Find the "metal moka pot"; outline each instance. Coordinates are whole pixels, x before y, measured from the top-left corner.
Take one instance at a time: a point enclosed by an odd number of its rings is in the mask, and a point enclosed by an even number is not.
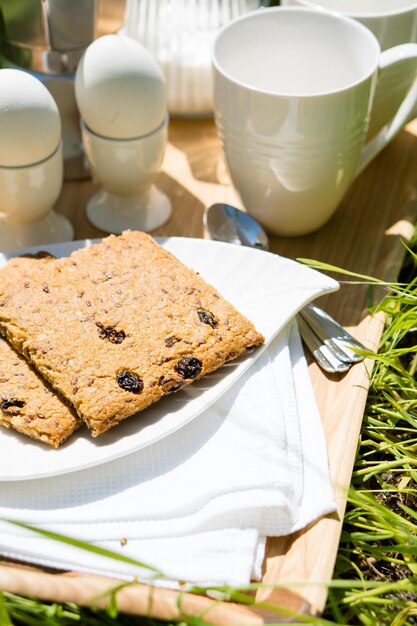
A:
[[[6,67],[13,67],[28,70],[42,81],[52,94],[56,101],[61,115],[64,152],[64,177],[68,179],[82,178],[89,175],[85,160],[83,156],[78,112],[74,92],[74,77],[77,65],[83,53],[90,43],[99,35],[117,30],[123,18],[124,2],[116,0],[104,2],[103,0],[0,0],[0,44],[1,66]]]

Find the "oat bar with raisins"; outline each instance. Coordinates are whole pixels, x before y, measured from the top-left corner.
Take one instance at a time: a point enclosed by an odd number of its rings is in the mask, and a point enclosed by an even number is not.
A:
[[[98,244],[74,252],[72,256],[48,262],[42,273],[25,282],[16,280],[8,285],[0,280],[0,329],[10,341],[73,406],[96,437],[124,419],[147,407],[165,395],[181,388],[263,342],[263,337],[249,321],[198,275],[157,244],[151,237],[141,232],[128,231],[119,236],[111,235]]]
[[[82,423],[73,410],[69,408],[49,386],[36,371],[31,368],[26,359],[16,352],[4,339],[0,337],[0,425],[13,429],[35,440],[46,443],[55,448],[60,446]]]
[[[0,425],[13,429],[35,440],[46,443],[55,448],[62,444],[82,423],[73,410],[69,408],[36,371],[30,366],[26,360],[12,348],[6,340],[0,337]],[[15,281],[30,280],[32,275],[40,266],[40,262],[35,263],[28,257],[19,257],[9,262],[8,266],[2,271],[4,280]],[[32,257],[46,259],[45,254]]]

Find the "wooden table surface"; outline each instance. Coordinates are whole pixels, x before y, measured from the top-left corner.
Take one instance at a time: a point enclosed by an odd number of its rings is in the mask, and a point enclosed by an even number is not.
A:
[[[271,237],[271,250],[289,258],[310,258],[387,280],[395,280],[404,254],[402,239],[410,239],[416,218],[417,150],[417,121],[408,126],[379,156],[354,183],[332,220],[316,234],[292,239]],[[367,395],[369,363],[356,365],[345,375],[330,376],[323,373],[314,363],[310,363],[310,371],[327,439],[330,470],[338,506],[337,513],[320,520],[307,529],[292,536],[268,539],[263,581],[283,585],[274,589],[266,587],[258,592],[257,599],[277,603],[287,608],[318,613],[323,609],[327,594],[326,583],[332,576],[358,439]],[[205,237],[202,219],[204,208],[214,202],[222,201],[242,206],[228,178],[213,122],[209,120],[177,120],[170,123],[169,140],[163,170],[156,184],[170,197],[173,207],[172,217],[152,235]],[[89,591],[102,587],[100,577],[70,576],[51,586],[51,575],[4,565],[0,567],[0,588],[23,593],[28,589],[39,596],[59,600],[63,598],[85,603]],[[319,302],[359,339],[370,348],[377,349],[382,329],[382,317],[367,315],[368,286],[343,284],[339,292],[325,297]],[[56,208],[70,218],[75,228],[75,239],[105,235],[87,222],[85,215],[85,205],[97,187],[89,179],[65,183]],[[245,609],[220,605],[208,617],[214,624],[261,623],[264,619]],[[141,613],[146,606],[130,587],[119,599],[119,606],[124,610]],[[173,618],[177,609],[170,593],[162,591],[153,615]],[[187,599],[190,610],[201,610],[201,600]]]

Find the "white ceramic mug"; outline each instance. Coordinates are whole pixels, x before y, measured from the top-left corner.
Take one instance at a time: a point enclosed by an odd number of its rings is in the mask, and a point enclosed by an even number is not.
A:
[[[296,5],[320,10],[335,11],[345,16],[351,17],[359,21],[371,30],[377,38],[382,50],[406,43],[417,43],[417,0],[281,0],[282,5]],[[368,137],[374,136],[392,117],[403,99],[405,90],[409,89],[416,79],[415,64],[411,63],[403,65],[402,70],[395,75],[394,79],[390,76],[379,80],[374,99],[375,103],[375,112],[371,118]],[[417,116],[417,111],[413,111],[410,115],[410,120]]]
[[[390,48],[403,43],[417,42],[417,0],[281,0],[282,6],[296,5],[324,10],[333,11],[355,18],[369,28],[378,39],[382,50]]]
[[[327,12],[297,7],[277,7],[257,11],[235,20],[223,28],[217,36],[213,53],[215,116],[233,183],[240,193],[244,206],[272,233],[291,236],[306,234],[317,230],[332,216],[352,181],[405,124],[417,101],[417,95],[413,89],[403,95],[403,102],[393,119],[365,146],[374,91],[378,77],[394,80],[411,62],[417,73],[417,44],[407,44],[382,52],[375,36],[365,27],[355,20]]]

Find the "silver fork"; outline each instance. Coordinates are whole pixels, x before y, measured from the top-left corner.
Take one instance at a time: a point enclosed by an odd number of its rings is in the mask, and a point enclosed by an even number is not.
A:
[[[309,304],[303,308],[297,318],[300,333],[304,342],[310,350],[318,363],[326,371],[332,373],[338,373],[346,371],[354,364],[363,360],[363,356],[354,350],[366,350],[365,346],[358,341],[327,313],[315,305]]]
[[[304,342],[314,357],[320,367],[328,373],[342,373],[347,371],[350,367],[350,363],[343,362],[337,358],[332,350],[318,337],[307,323],[303,314],[299,314],[297,317],[297,321],[300,334]]]

